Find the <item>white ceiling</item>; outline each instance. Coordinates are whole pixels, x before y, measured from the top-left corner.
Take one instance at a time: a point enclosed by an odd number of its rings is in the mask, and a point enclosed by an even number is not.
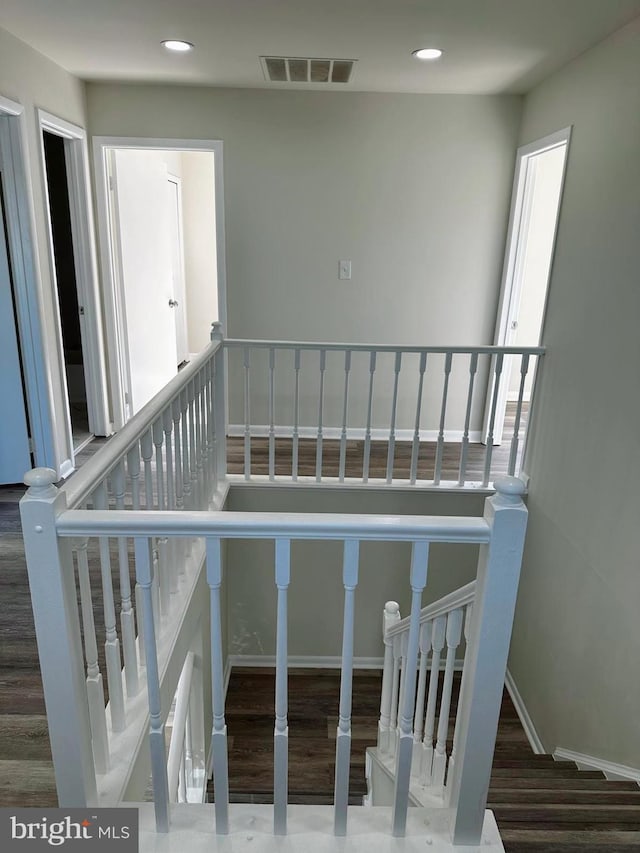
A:
[[[358,59],[350,84],[331,90],[409,92],[478,93],[523,92],[640,13],[640,0],[1,0],[0,25],[76,75],[88,79],[172,82],[215,86],[323,89],[327,84],[277,84],[265,82],[259,59],[260,55]],[[197,49],[188,55],[170,55],[160,47],[159,40],[172,37],[194,41]],[[421,63],[410,57],[411,50],[431,44],[442,48],[446,54],[438,63]]]

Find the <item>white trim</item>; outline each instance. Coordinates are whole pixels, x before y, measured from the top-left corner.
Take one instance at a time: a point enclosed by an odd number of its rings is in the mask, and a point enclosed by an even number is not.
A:
[[[37,114],[41,155],[43,196],[45,201],[51,283],[54,291],[52,295],[58,335],[58,357],[61,374],[60,378],[66,400],[66,442],[69,449],[69,462],[74,465],[74,452],[71,422],[57,290],[58,286],[55,266],[43,132],[47,131],[64,139],[74,263],[78,304],[84,310],[79,313],[83,366],[90,433],[107,436],[112,432],[109,414],[101,303],[99,290],[86,135],[85,129],[39,108]]]
[[[58,468],[57,453],[52,429],[51,386],[48,361],[45,351],[42,322],[43,313],[36,239],[35,211],[30,191],[31,181],[27,143],[25,106],[0,95],[0,163],[4,176],[6,226],[12,267],[26,396],[35,465]]]
[[[541,739],[538,734],[532,719],[524,703],[523,699],[509,670],[507,668],[505,679],[505,686],[514,705],[519,718],[532,749],[535,754],[547,754]]]
[[[122,362],[125,343],[122,339],[122,310],[119,304],[122,298],[113,268],[112,229],[109,218],[110,212],[107,157],[110,150],[117,149],[136,149],[210,152],[214,154],[215,207],[216,223],[218,308],[218,319],[225,333],[227,324],[225,218],[223,144],[222,140],[213,140],[96,136],[93,140],[94,171],[96,190],[96,208],[98,239],[105,308],[105,325],[107,332],[107,360],[111,386],[114,427],[119,430],[126,421],[126,377],[128,372]]]
[[[584,754],[558,747],[554,750],[553,755],[554,760],[559,761],[571,761],[575,762],[580,770],[598,770],[602,772],[608,780],[616,781],[633,781],[640,784],[640,768],[636,768],[612,762],[592,756]]]
[[[519,392],[509,390],[506,397],[507,402],[518,402],[519,398]],[[523,394],[522,401],[526,403],[530,402],[531,396],[531,392]]]
[[[268,437],[270,433],[270,425],[257,424],[249,426],[251,438]],[[366,436],[366,431],[364,427],[348,427],[346,431],[347,440],[364,440]],[[279,425],[274,427],[275,438],[292,438],[294,431],[293,425]],[[464,435],[464,430],[444,430],[444,442],[461,442]],[[371,441],[389,441],[389,429],[375,428],[370,431]],[[405,441],[410,442],[414,440],[414,429],[396,429],[395,434],[397,442]],[[323,427],[323,439],[340,439],[342,435],[342,429],[338,427]],[[309,438],[313,439],[317,438],[318,432],[317,427],[298,427],[298,434],[301,439]],[[229,424],[227,432],[228,436],[235,437],[242,437],[246,434],[244,424]],[[420,429],[420,442],[437,441],[439,434],[437,430],[428,430]],[[481,438],[481,430],[471,430],[469,434],[469,441],[473,443],[479,442]]]
[[[409,492],[424,491],[432,491],[438,493],[473,493],[490,496],[496,491],[492,484],[485,486],[479,481],[467,481],[461,486],[457,480],[443,480],[436,484],[431,480],[417,480],[414,484],[408,479],[396,479],[389,482],[384,478],[371,478],[365,483],[356,478],[340,480],[339,477],[323,477],[319,482],[315,476],[299,476],[295,481],[288,475],[276,475],[273,479],[268,475],[251,475],[248,481],[243,474],[226,474],[226,480],[230,487],[271,487],[275,485],[287,488],[297,488],[352,489],[373,491],[378,490],[405,490]]]

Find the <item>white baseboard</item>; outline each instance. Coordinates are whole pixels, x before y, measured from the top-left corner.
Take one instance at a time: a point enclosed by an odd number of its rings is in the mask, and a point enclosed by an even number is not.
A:
[[[275,438],[292,438],[294,430],[293,425],[276,425],[274,429]],[[270,429],[269,425],[251,425],[250,434],[252,438],[265,437],[269,436]],[[461,442],[464,435],[464,430],[444,430],[444,438],[445,442]],[[395,441],[413,442],[414,431],[410,429],[396,429],[395,434]],[[365,440],[365,428],[347,427],[347,440]],[[316,439],[318,434],[317,427],[298,427],[298,434],[301,439]],[[323,427],[323,439],[341,439],[342,431],[340,427]],[[389,429],[371,429],[371,441],[389,441]],[[435,442],[438,438],[438,430],[419,430],[420,442]],[[243,424],[229,424],[227,434],[234,437],[242,437],[245,433],[245,428]],[[481,442],[482,430],[470,430],[469,435],[469,442],[476,443]]]
[[[288,656],[288,668],[318,668],[341,669],[341,656],[305,656]],[[230,673],[232,667],[253,667],[276,668],[276,657],[272,655],[228,655],[228,665]],[[354,657],[353,666],[357,669],[383,669],[383,657]]]
[[[505,680],[505,685],[516,709],[519,718],[532,749],[535,754],[547,754],[544,746],[536,730],[533,722],[528,712],[521,695],[509,670],[507,669]]]
[[[617,764],[603,759],[569,750],[558,747],[553,753],[553,759],[560,761],[574,761],[580,770],[597,770],[602,772],[607,779],[617,781],[633,781],[640,784],[640,769],[621,764]]]
[[[507,402],[518,402],[519,398],[519,391],[509,391],[507,394]],[[527,403],[530,402],[530,394],[523,394],[523,402]]]

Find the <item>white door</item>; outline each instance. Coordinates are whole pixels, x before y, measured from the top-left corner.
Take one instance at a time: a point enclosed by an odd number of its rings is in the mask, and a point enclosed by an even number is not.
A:
[[[0,398],[2,402],[2,417],[0,421],[0,484],[21,483],[25,474],[32,466],[29,445],[28,429],[13,301],[13,293],[7,247],[3,207],[0,202],[0,362],[2,366],[0,373]]]
[[[116,244],[119,250],[118,276],[121,290],[125,352],[124,359],[128,374],[129,415],[136,414],[177,372],[177,362],[173,293],[168,180],[167,167],[147,151],[118,149],[113,151],[112,180]]]
[[[173,289],[173,302],[175,326],[177,355],[177,364],[179,365],[189,360],[189,351],[187,334],[186,294],[185,285],[182,216],[181,186],[180,178],[171,175],[168,180],[170,229]]]

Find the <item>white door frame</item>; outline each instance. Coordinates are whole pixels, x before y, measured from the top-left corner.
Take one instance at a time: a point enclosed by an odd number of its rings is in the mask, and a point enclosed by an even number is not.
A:
[[[125,378],[128,372],[122,361],[122,348],[119,344],[123,336],[121,307],[124,298],[114,266],[115,261],[111,234],[108,176],[108,152],[113,149],[138,149],[212,152],[214,157],[217,264],[218,318],[225,332],[227,323],[226,280],[226,258],[224,201],[223,140],[207,140],[134,137],[93,137],[94,164],[96,187],[96,203],[101,267],[105,305],[105,320],[109,344],[107,354],[112,393],[112,409],[115,429],[121,428],[126,421],[126,404],[128,390]]]
[[[178,293],[174,292],[174,300],[180,300],[180,304],[176,307],[181,309],[180,318],[181,316],[180,324],[183,328],[183,334],[185,338],[185,342],[188,342],[187,321],[186,289],[185,272],[184,247],[182,205],[182,178],[169,172],[167,181],[176,187],[177,207],[178,243],[179,243],[180,289]],[[178,364],[180,364],[180,352],[178,355]],[[187,361],[189,358],[188,346],[187,348]]]
[[[29,189],[29,178],[26,139],[26,119],[24,105],[0,96],[0,165],[4,180],[6,225],[8,234],[8,246],[11,259],[17,317],[33,455],[36,465],[58,469],[56,446],[52,425],[52,402],[50,396],[50,369],[44,346],[40,292],[35,237],[36,230],[33,204]]]
[[[527,180],[527,172],[535,156],[563,145],[566,146],[557,215],[554,230],[551,261],[549,269],[543,314],[543,325],[548,301],[548,282],[551,277],[561,202],[564,184],[572,126],[569,126],[517,149],[515,170],[507,234],[500,295],[498,304],[494,346],[509,346],[513,341],[515,330],[512,325],[517,316],[522,294],[522,276],[524,256],[522,237],[526,234],[531,215],[532,201],[531,184]],[[501,442],[507,400],[510,356],[505,356],[498,392],[494,429],[494,444]],[[494,364],[492,359],[484,416],[483,440],[486,444],[495,381]]]
[[[48,191],[43,133],[47,131],[64,139],[77,293],[79,305],[79,316],[89,424],[90,433],[107,436],[113,432],[109,412],[102,316],[97,270],[96,248],[90,190],[87,139],[85,129],[38,108],[37,113],[42,169],[43,193],[45,198],[51,281],[55,291],[53,300],[59,345],[61,379],[66,397],[66,436],[73,463],[73,443],[58,298],[56,273]]]

